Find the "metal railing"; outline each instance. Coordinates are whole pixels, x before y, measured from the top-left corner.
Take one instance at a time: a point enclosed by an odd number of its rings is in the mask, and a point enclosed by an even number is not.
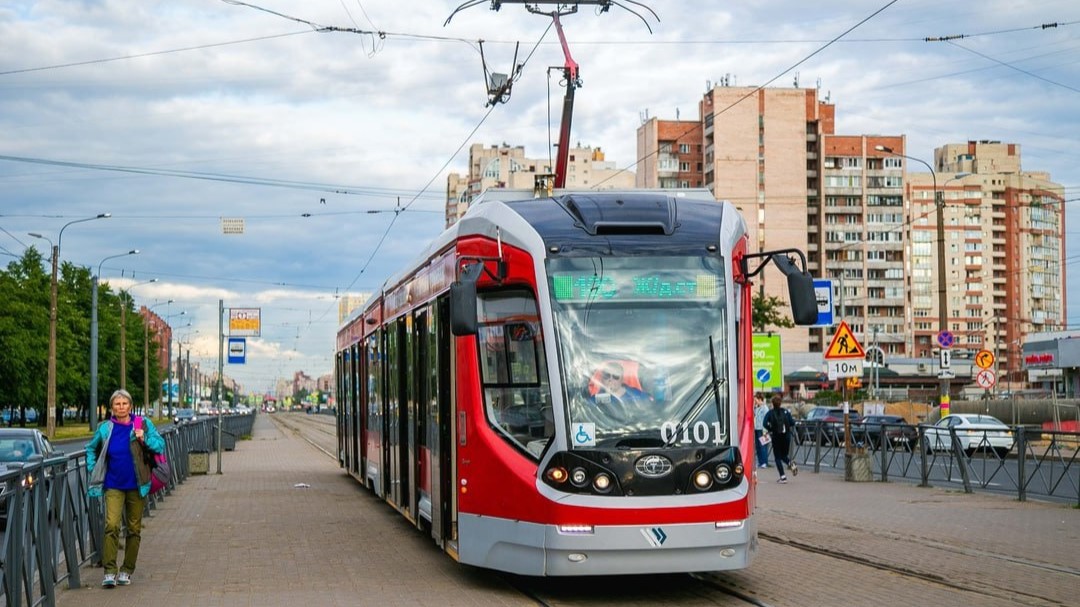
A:
[[[943,430],[930,425],[882,424],[872,434],[858,423],[851,426],[851,450],[847,450],[842,429],[831,423],[797,421],[794,437],[792,460],[819,473],[822,468],[846,469],[848,455],[868,458],[874,480],[887,481],[893,478],[917,480],[920,486],[958,484],[967,492],[972,492],[974,488],[1017,495],[1017,500],[1024,501],[1030,497],[1068,500],[1080,507],[1080,433],[1032,429],[1022,426],[1011,426],[1012,440],[1008,449],[995,442],[996,433],[992,430],[963,431],[961,436],[955,428],[949,428],[947,438]],[[927,431],[934,437],[935,448],[928,448]]]
[[[85,565],[99,563],[104,534],[103,500],[87,496],[88,480],[85,451],[79,451],[45,460],[38,456],[22,465],[12,464],[0,476],[4,489],[0,496],[0,512],[4,513],[3,538],[0,548],[0,593],[8,607],[55,606],[57,586],[66,582],[68,588],[81,587],[80,570]],[[189,475],[188,453],[201,450],[209,451],[215,443],[212,435],[217,430],[217,418],[207,418],[195,422],[171,427],[162,431],[171,473],[165,487],[147,500],[146,515],[153,518],[153,512]],[[250,436],[255,414],[223,417],[222,430],[237,436]]]

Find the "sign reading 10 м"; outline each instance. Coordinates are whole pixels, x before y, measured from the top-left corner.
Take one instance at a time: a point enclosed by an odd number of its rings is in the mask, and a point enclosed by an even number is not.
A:
[[[783,381],[782,352],[780,335],[766,334],[754,334],[752,340],[752,366],[751,370],[754,390],[767,391],[782,391],[784,386]]]

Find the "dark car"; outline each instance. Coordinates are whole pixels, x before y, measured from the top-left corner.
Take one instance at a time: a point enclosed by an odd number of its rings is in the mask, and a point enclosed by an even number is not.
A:
[[[891,447],[911,450],[918,441],[918,431],[916,427],[908,423],[901,415],[869,415],[862,419],[857,426],[853,426],[853,431],[854,440],[878,448],[883,448],[886,440]]]
[[[820,436],[820,444],[840,445],[844,439],[844,409],[837,407],[816,407],[810,411],[801,425],[801,429],[798,435],[802,442],[814,443],[815,437]],[[854,424],[859,423],[860,417],[859,412],[852,409],[848,412],[849,423]],[[820,426],[820,435],[817,433]]]
[[[0,473],[6,473],[12,468],[20,467],[36,456],[46,459],[60,454],[40,430],[29,428],[0,428]],[[38,480],[28,474],[6,480],[0,488],[0,519],[6,520],[7,512],[8,493],[12,492],[15,488],[12,483],[21,482],[25,485],[32,485]]]

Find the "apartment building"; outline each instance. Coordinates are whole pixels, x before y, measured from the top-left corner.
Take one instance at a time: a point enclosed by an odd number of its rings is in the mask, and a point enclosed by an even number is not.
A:
[[[808,198],[808,253],[818,276],[833,279],[837,317],[845,320],[866,348],[880,349],[882,357],[911,355],[905,269],[905,217],[903,199],[903,165],[901,157],[878,151],[878,146],[900,151],[904,149],[904,136],[858,136],[823,134],[821,145],[822,205],[814,204],[814,198]],[[831,342],[832,328],[811,330],[811,351],[821,351]]]
[[[998,378],[1023,382],[1022,348],[1026,335],[1065,330],[1066,318],[1064,188],[1044,172],[1023,172],[1020,145],[995,141],[971,141],[945,145],[934,150],[934,173],[907,173],[905,191],[910,207],[910,309],[913,317],[912,336],[915,355],[930,354],[941,322],[940,287],[945,286],[946,326],[956,336],[953,357],[971,356],[984,349],[995,353]],[[937,208],[935,202],[935,187],[941,197],[945,244],[945,281],[939,281]]]
[[[650,118],[639,127],[637,134],[638,168],[635,185],[639,188],[657,188],[676,189],[699,188],[704,187],[703,174],[704,170],[703,159],[702,121],[669,121]]]
[[[473,144],[470,148],[468,174],[453,172],[448,175],[445,221],[447,227],[454,224],[466,211],[470,202],[488,188],[533,189],[538,178],[551,179],[554,173],[554,159],[531,159],[526,157],[524,146],[512,146],[505,143],[486,147],[482,144]],[[584,147],[580,145],[569,150],[565,187],[569,189],[623,190],[634,188],[635,172],[618,168],[615,162],[606,160],[602,148]]]

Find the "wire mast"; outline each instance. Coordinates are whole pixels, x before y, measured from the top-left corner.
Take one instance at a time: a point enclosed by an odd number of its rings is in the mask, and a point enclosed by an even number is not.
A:
[[[579,5],[595,5],[599,13],[607,12],[613,4],[639,17],[652,34],[652,29],[645,17],[627,6],[613,0],[579,0],[575,2],[568,2],[557,0],[490,0],[492,10],[498,11],[503,4],[523,4],[530,13],[544,15],[551,17],[564,54],[563,76],[566,83],[559,134],[554,183],[554,188],[564,188],[566,179],[575,91],[582,86],[579,65],[572,57],[560,20],[561,16],[577,13]],[[510,82],[492,80],[488,83],[489,105],[508,99]],[[467,8],[482,4],[487,0],[470,0],[457,7],[444,24],[448,24],[455,14]],[[650,8],[633,0],[622,0],[648,11],[658,22],[660,17]],[[553,10],[545,11],[540,8],[545,5],[554,6]],[[487,70],[485,64],[485,76],[487,79]],[[517,53],[515,49],[515,66]]]

